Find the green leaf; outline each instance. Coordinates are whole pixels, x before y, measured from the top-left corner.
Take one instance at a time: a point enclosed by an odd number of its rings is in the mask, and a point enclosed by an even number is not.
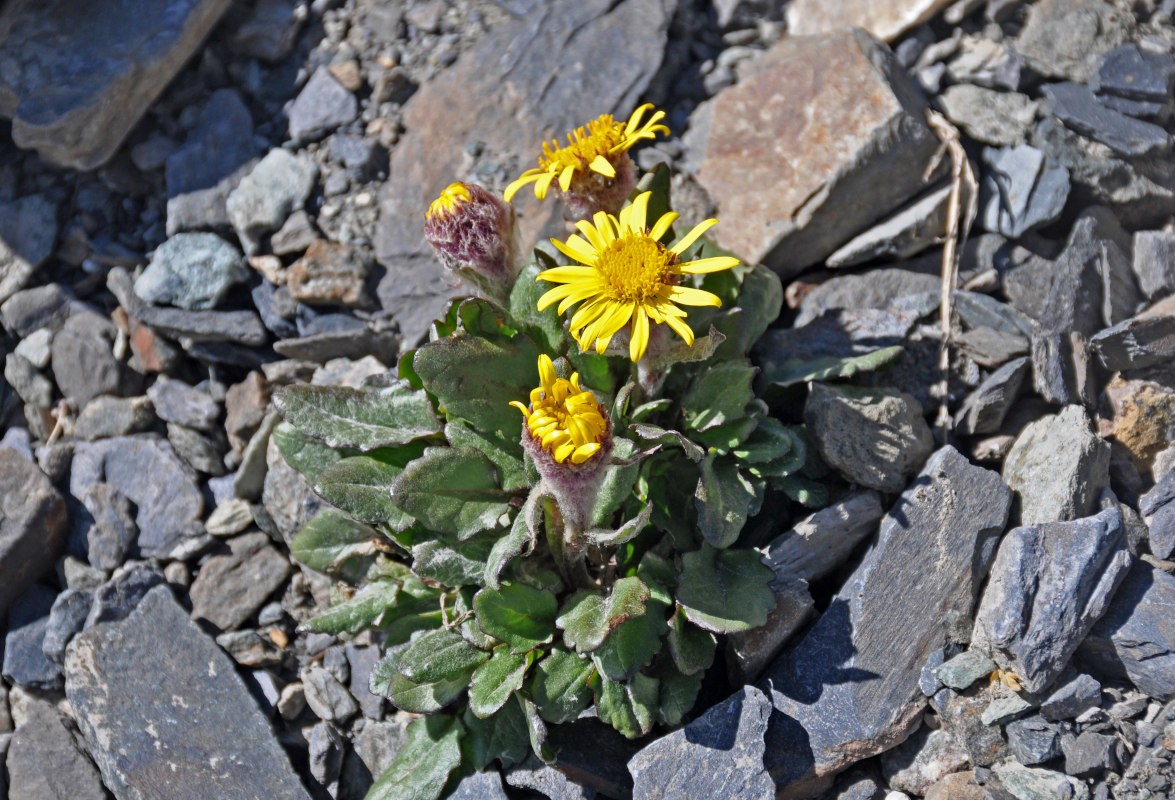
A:
[[[291,544],[291,555],[302,564],[309,568],[354,583],[363,577],[375,555],[372,540],[377,537],[374,529],[356,521],[346,514],[333,508],[321,508],[296,535]]]
[[[306,434],[322,440],[331,447],[353,447],[363,451],[405,443],[440,432],[441,428],[427,396],[424,392],[412,389],[407,381],[398,381],[392,385],[378,389],[353,389],[348,387],[299,385],[284,387],[275,394],[274,403],[287,421]]]
[[[505,769],[525,759],[530,747],[527,720],[520,704],[512,702],[505,705],[495,713],[483,719],[478,717],[469,708],[463,713],[462,720],[466,730],[466,736],[462,743],[465,756],[475,769],[483,770],[496,758]]]
[[[631,463],[611,464],[605,468],[605,475],[597,494],[592,514],[593,526],[602,527],[609,524],[613,515],[632,494],[640,473],[640,462]],[[620,437],[614,437],[613,458],[625,462],[635,457],[638,451],[633,441]]]
[[[457,448],[467,447],[477,450],[489,459],[497,469],[502,489],[506,491],[514,491],[528,486],[523,460],[523,449],[518,435],[507,435],[499,432],[485,433],[476,430],[468,423],[462,420],[452,420],[445,427],[445,435],[452,447]]]
[[[738,538],[747,520],[750,507],[755,498],[754,488],[740,473],[736,464],[726,460],[716,463],[716,453],[711,450],[701,465],[701,475],[698,481],[694,500],[698,515],[698,525],[705,539],[715,547],[721,549],[731,546]]]
[[[388,699],[399,709],[413,713],[428,714],[437,712],[457,699],[468,685],[469,674],[463,675],[458,678],[428,683],[415,683],[397,672],[392,678],[387,695]]]
[[[483,583],[493,589],[500,589],[500,573],[510,561],[520,555],[533,551],[538,537],[537,526],[542,522],[542,513],[538,498],[540,491],[537,486],[531,493],[523,507],[515,517],[508,533],[496,540],[484,564]]]
[[[410,387],[414,389],[423,389],[423,384],[413,367],[413,362],[416,351],[414,349],[404,352],[400,357],[398,363],[398,375],[400,379],[407,381]]]
[[[363,587],[348,600],[333,607],[327,611],[305,621],[299,628],[310,631],[337,635],[341,633],[353,634],[371,625],[378,625],[379,621],[388,610],[394,606],[400,591],[401,584],[397,581],[385,579],[373,582]]]
[[[526,698],[521,694],[514,694],[518,706],[522,709],[527,726],[529,740],[531,748],[535,755],[545,763],[550,763],[554,760],[555,752],[547,743],[547,728],[535,702]]]
[[[300,432],[292,425],[284,421],[278,423],[273,432],[272,437],[280,452],[288,464],[305,477],[312,484],[323,470],[348,455],[354,454],[358,451],[335,450],[316,439]]]
[[[510,338],[518,333],[505,309],[490,300],[480,297],[471,297],[462,300],[458,305],[457,316],[461,329],[475,336],[498,337]]]
[[[663,445],[680,447],[691,461],[696,462],[700,461],[705,455],[705,450],[677,431],[669,430],[653,425],[645,423],[633,423],[628,430],[643,440]]]
[[[757,370],[745,359],[719,362],[700,373],[682,399],[682,409],[687,429],[694,431],[703,431],[740,420],[744,415],[744,410],[754,397],[751,382]]]
[[[463,542],[453,542],[440,539],[427,539],[412,546],[413,569],[420,577],[454,588],[464,586],[483,585],[486,560],[499,539],[495,532],[485,532]]]
[[[556,624],[563,631],[565,645],[582,654],[596,650],[602,645],[610,633],[627,620],[644,615],[651,591],[637,576],[617,580],[607,596],[597,591],[579,591],[572,595],[564,605]]]
[[[702,684],[703,673],[700,671],[691,675],[684,675],[675,669],[667,669],[660,676],[657,716],[658,721],[667,726],[675,726],[679,724],[686,713],[693,707]]]
[[[591,661],[555,644],[547,656],[538,662],[532,677],[531,694],[542,718],[548,722],[557,724],[574,720],[591,701],[592,697],[590,682],[596,671]]]
[[[370,788],[364,800],[436,800],[444,789],[450,775],[460,765],[462,729],[453,717],[441,715],[417,719],[407,727],[407,742],[400,748],[390,766]]]
[[[688,619],[700,627],[718,633],[730,633],[749,630],[765,623],[769,612],[775,607],[775,596],[769,585],[774,576],[772,570],[762,563],[760,554],[753,550],[718,550],[704,543],[700,550],[683,555],[681,572],[677,587],[677,599]]]
[[[436,396],[448,417],[465,419],[482,432],[500,431],[507,436],[516,436],[521,429],[521,418],[517,410],[508,405],[513,400],[525,402],[531,391],[539,382],[537,363],[539,348],[527,335],[518,334],[509,339],[488,339],[461,332],[421,346],[418,350],[413,363],[427,390]]]
[[[462,587],[456,594],[452,604],[451,610],[446,610],[449,619],[462,619],[456,629],[465,640],[474,646],[482,650],[491,651],[499,644],[498,640],[484,632],[477,623],[473,611],[472,603],[479,586],[470,585]]]
[[[900,345],[893,345],[863,355],[838,358],[831,356],[808,360],[800,359],[791,359],[778,363],[765,359],[761,360],[763,371],[762,381],[776,387],[784,387],[800,383],[850,377],[860,372],[876,370],[890,364],[899,358],[904,351]]]
[[[429,448],[422,456],[408,465],[392,485],[391,492],[395,505],[430,529],[444,533],[454,533],[463,541],[483,530],[497,527],[500,519],[508,510],[507,495],[500,490],[495,469],[492,463],[477,451],[467,448]]]
[[[553,593],[536,589],[521,583],[504,583],[500,589],[484,588],[474,596],[474,610],[478,623],[484,631],[509,645],[511,653],[519,654],[551,641],[555,630],[555,618],[557,614],[557,602]]]
[[[667,632],[665,613],[667,606],[650,598],[645,615],[629,619],[615,628],[600,647],[591,653],[591,657],[601,675],[611,680],[619,681],[626,680],[651,661],[661,648],[661,639]]]
[[[671,618],[668,637],[669,652],[678,670],[685,675],[700,674],[712,664],[715,653],[717,640],[714,634],[698,627],[688,621],[682,611],[678,609]]]
[[[758,264],[744,276],[735,306],[712,323],[727,337],[715,354],[716,359],[740,358],[746,355],[780,313],[784,297],[782,284],[775,272]]]
[[[751,435],[762,418],[760,414],[748,411],[745,416],[737,420],[702,431],[693,431],[693,438],[707,447],[714,448],[723,453],[727,453],[737,447]],[[751,403],[751,408],[761,401],[756,400]]]
[[[766,416],[760,419],[759,424],[753,433],[733,451],[733,455],[743,461],[754,464],[776,461],[791,453],[796,447],[804,447],[801,438],[792,430],[773,417]]]
[[[471,711],[479,717],[483,718],[495,713],[505,705],[513,693],[522,687],[526,671],[536,658],[536,651],[519,654],[510,653],[507,646],[502,645],[494,649],[491,658],[483,664],[473,673],[469,699]]]
[[[442,625],[442,617],[440,607],[440,592],[425,585],[414,576],[409,575],[402,580],[401,591],[394,607],[388,610],[380,621],[379,626],[386,636],[386,645],[390,647],[408,641],[411,635],[417,631],[437,628]]]
[[[403,676],[417,683],[431,683],[456,679],[460,677],[467,679],[475,669],[490,658],[490,654],[469,644],[455,631],[443,627],[414,637],[406,649],[399,654],[397,669]]]
[[[524,267],[517,278],[509,298],[509,309],[511,316],[519,325],[546,353],[553,355],[563,351],[564,333],[562,323],[557,312],[557,304],[553,304],[540,313],[537,309],[537,304],[542,295],[555,285],[536,278],[540,272],[558,265],[548,254],[535,250],[535,260]]]
[[[367,456],[354,456],[337,462],[322,471],[314,485],[314,490],[328,502],[344,510],[360,521],[375,524],[385,524],[395,530],[403,530],[410,526],[413,520],[392,502],[390,490],[396,479],[403,471],[402,467]]]
[[[789,497],[807,507],[814,508],[821,508],[828,505],[830,499],[827,487],[816,482],[800,476],[790,476],[771,479],[771,486],[783,492]]]
[[[640,511],[636,517],[626,521],[616,530],[594,529],[587,532],[587,536],[592,544],[597,547],[617,547],[630,541],[642,532],[650,523],[653,508],[650,502]]]
[[[596,704],[599,717],[627,738],[632,739],[647,734],[655,724],[659,705],[659,680],[637,672],[628,682],[602,681],[596,695]]]

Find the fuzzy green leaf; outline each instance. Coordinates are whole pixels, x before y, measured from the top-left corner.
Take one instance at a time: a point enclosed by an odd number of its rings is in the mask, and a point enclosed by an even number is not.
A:
[[[407,742],[400,748],[390,766],[371,787],[364,800],[436,800],[444,789],[450,775],[460,765],[462,728],[453,717],[440,715],[417,719],[407,727]]]
[[[689,459],[694,462],[700,461],[705,456],[705,450],[677,431],[664,429],[657,426],[645,423],[633,423],[628,430],[642,440],[668,446],[676,446],[681,448]]]
[[[536,651],[519,654],[510,653],[507,646],[502,645],[494,649],[491,658],[483,664],[473,673],[469,699],[470,707],[474,714],[483,718],[495,713],[505,705],[512,693],[521,688],[528,668],[535,658]]]
[[[701,465],[701,473],[695,492],[695,504],[698,514],[698,525],[705,539],[716,548],[723,549],[734,544],[746,523],[751,505],[755,499],[754,488],[739,471],[736,465],[726,460],[716,462],[716,453],[711,450]]]
[[[553,637],[558,605],[553,593],[536,589],[521,583],[504,583],[500,589],[484,588],[476,594],[473,602],[476,619],[485,632],[506,643],[512,653],[520,654],[551,641]]]
[[[599,717],[627,738],[632,739],[648,733],[656,722],[659,703],[659,680],[637,672],[628,682],[601,681],[596,696],[596,706]]]
[[[756,266],[744,276],[736,304],[726,313],[719,316],[713,323],[727,338],[716,352],[716,359],[738,358],[745,356],[780,313],[784,297],[781,281],[775,272],[760,265]]]
[[[545,763],[550,763],[554,760],[555,754],[554,750],[547,742],[547,728],[536,703],[519,693],[514,695],[518,705],[523,712],[527,727],[528,735],[531,748],[535,755]]]
[[[661,648],[661,638],[667,633],[666,614],[667,606],[651,598],[646,606],[647,612],[642,616],[629,619],[614,629],[600,647],[591,653],[591,657],[602,676],[615,681],[626,680],[651,661]]]
[[[754,398],[751,383],[757,370],[745,359],[719,362],[708,368],[697,377],[682,399],[682,407],[686,428],[693,431],[704,431],[742,419],[747,405]]]
[[[791,359],[778,363],[763,359],[763,382],[779,388],[801,383],[851,377],[859,372],[876,370],[886,366],[898,359],[904,351],[900,345],[893,345],[863,355],[838,358],[831,356],[808,360],[798,359]]]
[[[657,716],[658,721],[667,726],[676,726],[693,706],[701,687],[703,673],[700,671],[691,675],[685,675],[674,669],[667,669],[660,676]]]
[[[617,530],[595,529],[588,531],[587,536],[593,545],[599,547],[617,547],[630,541],[642,532],[650,523],[653,508],[650,502],[633,518],[624,522]]]
[[[440,607],[440,591],[426,586],[414,576],[409,575],[402,580],[401,592],[394,607],[389,609],[379,622],[379,627],[386,635],[386,645],[390,647],[407,641],[415,631],[437,628],[442,625],[442,617]]]
[[[758,464],[776,461],[790,454],[794,449],[803,447],[802,439],[792,430],[773,417],[762,417],[754,432],[732,452],[734,456],[747,463]]]
[[[486,561],[499,538],[495,532],[484,532],[462,542],[455,542],[438,539],[427,539],[412,546],[413,570],[421,577],[452,588],[483,584]]]
[[[538,535],[538,527],[542,522],[541,505],[538,501],[539,488],[535,488],[515,518],[508,533],[497,539],[484,563],[483,583],[493,589],[500,589],[500,576],[503,570],[510,561],[520,555],[533,551]]]
[[[478,452],[468,448],[431,448],[407,466],[391,487],[391,495],[396,506],[432,530],[455,534],[463,541],[481,531],[498,527],[499,519],[508,511],[507,496],[499,487],[496,470],[491,462]]]
[[[367,456],[353,456],[332,464],[321,472],[313,489],[328,502],[346,511],[359,521],[374,524],[385,524],[395,530],[403,530],[412,524],[412,518],[393,504],[390,491],[393,484],[402,471],[402,467]]]
[[[525,759],[530,748],[529,733],[526,717],[519,703],[509,702],[496,712],[484,719],[477,717],[469,708],[463,713],[462,720],[466,729],[466,736],[462,743],[465,755],[475,770],[483,770],[495,759],[499,760],[503,768],[507,768]]]
[[[398,671],[405,677],[417,683],[429,683],[452,680],[462,677],[468,678],[476,668],[490,658],[490,654],[474,647],[453,630],[442,628],[415,636],[406,649],[401,652],[397,664]]]
[[[486,433],[476,430],[464,420],[452,420],[445,427],[445,435],[453,448],[467,447],[477,450],[489,459],[497,469],[502,489],[506,491],[514,491],[528,486],[523,460],[523,451],[517,430],[509,435],[497,432]],[[519,430],[521,430],[522,418],[519,414]]]
[[[296,535],[291,545],[291,555],[302,564],[311,569],[354,583],[361,579],[374,557],[373,540],[376,536],[374,529],[353,519],[343,512],[330,508],[321,508]]]
[[[542,718],[548,722],[557,724],[574,720],[591,701],[592,691],[589,684],[596,670],[590,660],[556,645],[547,656],[537,663],[532,679],[531,693]]]
[[[537,279],[539,272],[557,266],[557,262],[548,255],[536,249],[534,261],[526,265],[520,273],[510,294],[509,309],[511,316],[528,335],[548,354],[558,354],[563,348],[564,330],[555,304],[549,306],[542,312],[537,310],[538,299],[554,285]]]
[[[668,636],[669,653],[678,670],[685,675],[700,674],[712,664],[715,653],[717,640],[714,634],[689,622],[679,608],[671,618]]]
[[[272,437],[283,457],[289,465],[313,483],[324,469],[349,455],[356,455],[359,451],[345,449],[339,450],[329,447],[318,440],[301,432],[288,422],[283,421],[278,423],[273,432]]]
[[[371,625],[377,625],[384,614],[395,605],[401,585],[398,581],[385,579],[373,582],[365,586],[347,601],[334,606],[326,612],[311,618],[302,624],[301,628],[313,632],[335,634],[346,633],[353,634]]]
[[[723,453],[727,453],[737,447],[751,435],[758,425],[761,415],[753,413],[748,411],[747,415],[737,420],[702,431],[693,431],[693,437],[700,443],[707,447],[716,449]]]
[[[582,654],[596,650],[604,643],[609,634],[627,620],[644,615],[651,591],[637,576],[617,580],[607,596],[597,591],[580,591],[572,595],[565,603],[556,624],[563,631],[565,645]]]
[[[469,674],[465,674],[457,678],[428,683],[415,683],[397,672],[391,679],[387,695],[388,699],[399,709],[413,713],[430,714],[437,712],[457,699],[468,685]]]
[[[405,381],[398,381],[392,385],[379,389],[353,389],[348,387],[298,385],[281,388],[274,396],[274,403],[287,421],[306,434],[322,440],[331,447],[353,447],[363,451],[405,443],[440,432],[441,427],[425,392],[415,390]]]
[[[815,508],[821,508],[828,505],[830,499],[827,487],[814,481],[798,476],[793,475],[779,478],[772,478],[771,485],[775,488],[783,492],[792,499],[806,507]]]
[[[610,523],[612,516],[632,493],[640,472],[640,461],[635,463],[613,464],[606,467],[604,479],[597,493],[595,505],[592,512],[593,526],[602,527]],[[638,452],[634,442],[622,437],[614,437],[613,458],[623,462],[634,458]]]
[[[748,630],[764,624],[776,601],[769,584],[774,576],[772,570],[762,563],[760,554],[753,550],[718,550],[704,543],[700,550],[683,555],[681,572],[677,587],[677,599],[688,619],[700,627],[718,633],[730,633]]]

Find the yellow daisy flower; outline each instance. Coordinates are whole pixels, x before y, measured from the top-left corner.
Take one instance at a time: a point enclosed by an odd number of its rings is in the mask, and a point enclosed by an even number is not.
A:
[[[532,442],[548,453],[559,463],[570,462],[576,465],[586,462],[599,452],[610,433],[610,425],[604,411],[591,392],[580,388],[578,373],[573,373],[570,380],[557,377],[552,359],[540,354],[538,362],[541,386],[531,391],[529,408],[518,401],[509,402],[523,413]]]
[[[668,134],[670,129],[659,123],[666,113],[657,109],[647,120],[641,121],[647,111],[655,107],[651,104],[644,104],[635,110],[625,124],[617,121],[609,114],[605,114],[570,133],[567,146],[559,147],[557,140],[543,144],[543,155],[539,161],[539,167],[528,170],[506,188],[504,196],[508,202],[523,185],[534,183],[535,195],[542,200],[556,178],[562,191],[568,192],[577,176],[589,177],[592,172],[609,179],[617,178],[617,155],[627,159],[626,151],[643,139],[653,139],[658,132]]]
[[[704,220],[669,249],[659,241],[679,215],[668,211],[649,229],[645,226],[650,193],[645,191],[616,216],[597,211],[592,222],[580,221],[576,225],[586,239],[574,234],[564,242],[552,240],[557,249],[580,264],[547,269],[538,275],[538,279],[560,284],[544,293],[537,304],[540,311],[557,301],[560,315],[575,303],[582,303],[570,320],[570,331],[584,351],[594,343],[597,352],[603,354],[615,333],[630,324],[630,358],[638,362],[647,350],[651,323],[667,324],[691,347],[695,338],[680,306],[721,306],[720,298],[709,292],[679,284],[683,275],[708,273],[729,269],[740,263],[734,257],[712,257],[679,264],[679,258],[717,219]]]

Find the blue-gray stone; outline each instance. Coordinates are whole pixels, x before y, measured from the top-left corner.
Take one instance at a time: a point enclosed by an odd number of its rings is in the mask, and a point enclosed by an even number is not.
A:
[[[241,254],[236,248],[213,233],[179,233],[166,241],[156,249],[148,266],[134,284],[135,292],[144,300],[153,304],[171,305],[190,310],[207,310],[215,307],[231,286],[245,277]]]
[[[1014,719],[1032,707],[1031,703],[1017,695],[1004,696],[991,701],[981,714],[981,721],[987,725],[1001,725]]]
[[[280,147],[270,151],[240,182],[227,199],[226,206],[229,217],[247,256],[255,254],[260,246],[260,237],[278,229],[293,211],[302,208],[318,177],[318,168],[311,158],[294,155]]]
[[[71,637],[81,631],[93,602],[92,592],[76,589],[65,589],[56,599],[51,609],[42,645],[42,650],[48,659],[57,664],[63,664],[66,645]]]
[[[1049,722],[1037,715],[1008,722],[1005,728],[1008,743],[1017,761],[1025,765],[1030,766],[1046,762],[1061,754],[1060,741],[1061,725],[1055,722]]]
[[[935,670],[935,674],[943,684],[953,689],[961,691],[971,686],[974,682],[991,674],[996,668],[996,663],[979,650],[966,650],[943,664]]]
[[[387,152],[375,141],[352,134],[336,133],[330,137],[329,144],[330,155],[333,160],[344,165],[349,176],[353,179],[361,182],[371,180],[387,169]]]
[[[148,562],[142,562],[131,566],[98,587],[94,592],[92,605],[86,619],[83,629],[88,630],[101,623],[116,622],[125,619],[135,608],[150,590],[164,582],[164,575],[157,566]]]
[[[1159,52],[1141,48],[1136,42],[1117,47],[1103,57],[1099,71],[1090,83],[1091,89],[1100,94],[1110,94],[1128,98],[1161,102],[1169,101],[1175,88],[1175,60],[1169,52]]]
[[[30,696],[24,703],[24,718],[8,743],[6,764],[11,784],[6,794],[4,782],[0,780],[0,796],[14,800],[105,800],[108,796],[102,785],[98,771],[88,756],[69,720],[50,703]],[[4,747],[0,743],[0,759],[4,759]]]
[[[1075,737],[1067,736],[1062,738],[1062,747],[1065,757],[1065,770],[1067,774],[1078,777],[1089,777],[1110,770],[1116,769],[1118,762],[1116,752],[1118,739],[1114,736],[1090,731],[1086,731]]]
[[[1175,316],[1165,315],[1141,315],[1123,321],[1096,334],[1090,342],[1093,351],[1108,371],[1123,371],[1143,368],[1171,362],[1175,357]]]
[[[47,658],[43,650],[43,643],[49,623],[49,617],[57,592],[42,584],[34,584],[18,598],[9,611],[4,646],[2,673],[7,682],[29,689],[51,690],[60,688],[62,679],[60,666]]]
[[[1020,527],[1009,532],[1001,542],[976,618],[972,646],[990,649],[996,662],[1016,675],[1025,690],[1032,693],[1043,691],[1061,674],[1078,645],[1106,610],[1116,588],[1125,578],[1132,559],[1126,548],[1122,513],[1114,506],[1086,519]]]
[[[933,696],[944,686],[936,673],[937,667],[944,663],[945,657],[945,649],[941,648],[931,653],[922,668],[919,678],[919,686],[923,694],[928,698]]]
[[[1047,720],[1055,722],[1075,718],[1087,710],[1100,705],[1102,688],[1100,682],[1088,674],[1081,674],[1059,687],[1041,703],[1041,715]]]
[[[1031,228],[1057,220],[1062,212],[1070,190],[1069,171],[1042,151],[1028,145],[1020,145],[1013,147],[983,149],[982,159],[985,167],[980,192],[981,219],[985,230],[1017,239]]]
[[[1014,761],[1008,761],[997,765],[992,769],[1006,789],[1019,800],[1088,800],[1090,796],[1089,788],[1077,779],[1052,770],[1026,767]]]
[[[510,800],[505,792],[500,773],[495,769],[491,769],[485,772],[476,772],[463,779],[448,797],[448,800]]]
[[[303,143],[319,139],[340,126],[349,123],[358,116],[358,103],[354,95],[342,86],[331,74],[327,66],[320,66],[312,75],[288,111],[290,139]]]
[[[1048,101],[1050,110],[1070,128],[1076,132],[1101,142],[1122,155],[1133,157],[1148,155],[1169,148],[1171,138],[1162,127],[1130,117],[1102,105],[1089,87],[1083,84],[1060,83],[1046,85],[1041,89]]]
[[[206,431],[213,431],[219,428],[220,405],[213,399],[208,391],[195,388],[179,380],[161,375],[147,391],[158,417],[166,422]]]
[[[1175,469],[1170,469],[1140,500],[1140,511],[1148,524],[1150,549],[1157,558],[1168,559],[1175,555]]]
[[[13,447],[0,447],[0,618],[6,616],[12,603],[42,575],[51,570],[54,562],[63,552],[66,541],[66,505],[64,499],[41,470]]]
[[[990,434],[998,432],[1010,408],[1019,396],[1021,387],[1030,370],[1030,361],[1026,356],[1009,361],[993,372],[965,399],[955,416],[955,431],[963,435]]]

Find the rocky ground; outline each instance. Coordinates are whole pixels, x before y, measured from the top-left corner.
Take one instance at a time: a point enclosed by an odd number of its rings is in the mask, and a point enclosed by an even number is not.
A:
[[[622,115],[646,99],[665,108],[673,135],[637,152],[639,166],[672,165],[675,204],[689,221],[717,214],[717,243],[780,272],[789,306],[756,350],[763,384],[810,426],[836,502],[811,516],[765,520],[760,531],[780,602],[767,628],[726,642],[727,657],[686,727],[633,745],[607,736],[589,719],[569,727],[558,762],[468,778],[454,797],[1003,799],[1175,797],[1175,158],[1175,3],[1170,0],[566,0],[245,0],[9,1],[0,10],[0,122],[0,414],[5,430],[0,446],[0,785],[16,798],[362,797],[402,742],[407,719],[366,688],[381,642],[301,633],[298,623],[331,604],[331,581],[291,561],[288,541],[322,504],[271,445],[273,388],[295,381],[353,385],[394,365],[455,293],[421,238],[422,209],[456,178],[500,189],[533,163],[539,144],[607,110]],[[939,384],[941,236],[948,218],[950,158],[929,171],[943,134],[927,122],[931,107],[956,126],[978,182],[975,223],[962,252],[947,385]],[[863,355],[895,344],[906,352],[893,369],[802,392],[788,359]],[[517,201],[524,236],[562,231],[554,204],[525,199]],[[931,434],[944,399],[950,414],[948,442]]]

